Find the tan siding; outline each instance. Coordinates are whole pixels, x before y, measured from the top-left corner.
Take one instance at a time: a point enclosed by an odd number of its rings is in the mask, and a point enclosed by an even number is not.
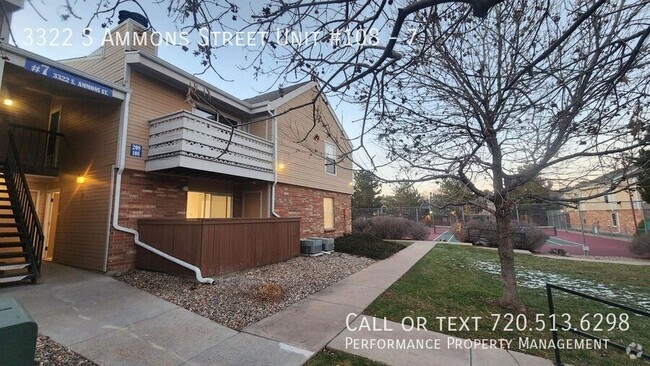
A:
[[[248,121],[248,132],[256,136],[269,140],[272,134],[270,127],[271,123],[270,119],[263,119],[258,121],[254,120]]]
[[[315,95],[315,90],[304,93],[281,106],[277,112],[278,128],[278,165],[282,164],[284,168],[278,170],[278,182],[349,194],[352,194],[352,162],[347,158],[337,164],[337,175],[326,174],[324,157],[325,141],[336,144],[339,150],[338,154],[339,158],[348,156],[351,149],[349,142],[345,140],[344,136],[326,104],[320,99],[316,104],[317,121],[315,128],[310,131],[313,126],[313,115],[314,107],[310,105],[293,110],[291,108],[309,104]],[[297,142],[305,138],[305,142]]]
[[[133,70],[131,77],[131,83],[132,93],[131,102],[129,108],[129,120],[127,144],[127,156],[126,166],[128,169],[143,170],[148,151],[149,133],[149,121],[158,117],[181,110],[192,111],[192,106],[186,102],[184,93],[180,90],[175,89],[151,77]],[[132,157],[128,155],[131,144],[138,144],[143,146],[143,158],[138,158]]]
[[[101,55],[89,56],[84,58],[80,58],[67,60],[62,60],[61,62],[75,68],[114,83],[121,84],[124,80],[125,56],[125,46],[115,43],[106,42],[100,51]],[[128,27],[128,23],[124,23],[112,30],[112,34],[119,33],[124,35]],[[100,38],[100,34],[94,35],[94,43],[100,43],[104,41],[103,31]],[[152,52],[151,47],[140,47],[145,51]]]
[[[65,136],[66,143],[61,147],[61,170],[59,181],[50,185],[50,189],[59,186],[61,196],[54,257],[55,262],[96,270],[103,270],[105,248],[109,210],[111,167],[115,162],[116,157],[117,135],[120,113],[120,103],[103,103],[65,102],[62,106],[62,114],[61,131]],[[81,174],[87,178],[84,184],[76,184],[76,177]]]

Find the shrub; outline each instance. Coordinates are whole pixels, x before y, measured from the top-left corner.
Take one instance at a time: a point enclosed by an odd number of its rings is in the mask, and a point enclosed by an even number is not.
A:
[[[355,220],[352,224],[352,230],[353,234],[369,234],[382,239],[391,239],[398,240],[403,239],[422,240],[426,240],[429,234],[430,229],[419,223],[404,218],[389,216],[380,216],[371,218],[360,218]]]
[[[460,223],[456,223],[454,226],[454,230],[453,232],[454,236],[458,241],[463,242],[468,242],[469,240],[469,236],[466,228]]]
[[[636,235],[632,241],[629,245],[629,250],[633,253],[645,258],[650,258],[650,234],[642,234],[640,235]]]
[[[559,248],[554,248],[550,250],[549,253],[553,255],[564,256],[568,256],[568,254],[565,249]]]
[[[547,234],[540,230],[523,223],[512,222],[513,241],[514,249],[528,250],[532,252],[535,252],[545,244],[549,237]]]
[[[373,259],[384,259],[389,257],[408,246],[398,242],[385,241],[375,236],[368,234],[350,234],[335,239],[335,250],[339,252],[366,257]]]
[[[255,296],[260,299],[266,301],[277,301],[281,300],[284,296],[286,291],[282,286],[275,284],[264,284],[255,289]]]
[[[454,233],[458,232],[461,236],[466,235],[466,240],[476,245],[483,245],[491,247],[498,247],[498,233],[496,229],[496,222],[487,220],[470,220],[460,228],[456,228]],[[536,251],[545,244],[549,236],[540,230],[525,224],[514,222],[512,224],[512,237],[514,249],[519,249],[532,251]]]
[[[472,219],[465,223],[463,226],[467,233],[467,241],[468,241],[476,245],[484,245],[492,247],[498,247],[497,238],[496,223],[493,221],[482,220],[476,219]]]

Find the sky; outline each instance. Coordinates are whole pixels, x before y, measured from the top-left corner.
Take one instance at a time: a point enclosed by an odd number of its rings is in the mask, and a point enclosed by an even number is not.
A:
[[[26,2],[24,9],[15,13],[12,22],[12,33],[16,46],[55,60],[86,56],[101,47],[106,31],[101,27],[106,17],[89,21],[96,8],[96,1],[82,1],[75,4],[74,11],[81,19],[71,17],[64,21],[61,17],[65,10],[62,6],[64,0],[33,0],[33,7]],[[245,65],[250,54],[244,48],[233,45],[227,49],[227,58],[221,57],[217,67],[219,73],[223,78],[211,71],[198,76],[204,80],[229,93],[242,99],[277,88],[278,84],[275,78],[261,76],[255,79],[250,70],[242,69],[241,65]],[[341,101],[336,95],[327,95],[337,115],[348,135],[353,139],[360,134],[361,127],[359,122],[355,122],[362,118],[363,112],[360,106]],[[159,57],[191,73],[200,73],[204,71],[197,58],[177,45],[161,45],[158,52]],[[178,32],[178,27],[168,16],[164,7],[150,2],[142,2],[153,27],[160,32]],[[416,186],[424,195],[436,189],[434,183],[421,183]],[[385,167],[380,175],[386,178],[394,178],[397,174],[397,170]],[[121,10],[141,12],[138,7],[132,4],[126,4]],[[85,28],[90,28],[89,37],[82,37]],[[375,148],[374,153],[380,156],[384,154],[379,148]],[[388,185],[384,185],[384,193],[389,194],[391,190]],[[355,155],[355,161],[362,162],[361,156]],[[114,16],[114,23],[111,27],[116,27],[118,19]],[[293,78],[294,82],[303,81]]]

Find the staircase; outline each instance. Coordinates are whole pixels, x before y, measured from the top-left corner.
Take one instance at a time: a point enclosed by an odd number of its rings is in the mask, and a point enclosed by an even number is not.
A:
[[[0,283],[31,281],[35,283],[40,275],[41,257],[43,251],[44,237],[42,229],[22,166],[13,131],[8,130],[9,146],[4,164],[0,163]]]
[[[36,283],[38,272],[34,264],[34,259],[28,244],[28,235],[21,221],[18,208],[12,202],[7,184],[5,166],[0,164],[0,283],[23,281],[29,280]]]

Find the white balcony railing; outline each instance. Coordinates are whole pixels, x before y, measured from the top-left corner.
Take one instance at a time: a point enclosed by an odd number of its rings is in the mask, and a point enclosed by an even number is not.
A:
[[[186,111],[179,111],[150,121],[150,133],[148,158],[146,164],[146,171],[155,171],[176,168],[186,168],[269,181],[273,181],[274,157],[274,147],[272,142],[239,130],[233,130],[229,127],[211,120],[198,116]]]

